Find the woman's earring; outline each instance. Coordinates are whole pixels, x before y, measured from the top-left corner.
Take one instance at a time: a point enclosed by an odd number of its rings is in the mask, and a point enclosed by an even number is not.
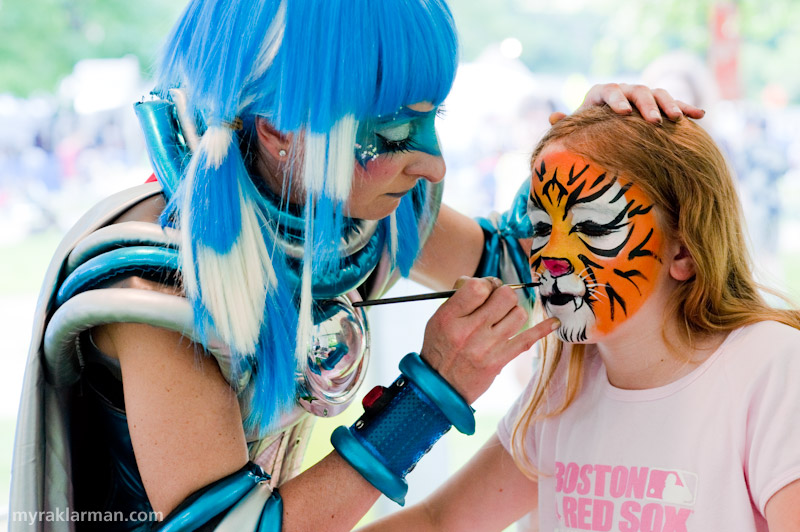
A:
[[[280,157],[285,157],[287,154],[286,150],[282,149],[278,151],[278,153]]]

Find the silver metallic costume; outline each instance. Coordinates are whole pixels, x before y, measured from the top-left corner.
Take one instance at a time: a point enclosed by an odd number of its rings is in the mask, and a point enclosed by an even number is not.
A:
[[[114,322],[142,323],[177,331],[196,341],[192,309],[179,290],[177,258],[179,239],[174,229],[147,222],[114,222],[129,209],[152,197],[171,194],[170,164],[176,163],[175,155],[152,156],[159,180],[123,191],[101,202],[82,218],[64,238],[49,267],[39,299],[23,389],[14,455],[10,512],[109,511],[146,512],[151,509],[137,469],[124,410],[119,363],[96,349],[90,333],[93,327]],[[351,403],[364,377],[369,354],[369,329],[364,309],[355,309],[350,302],[381,296],[398,276],[383,246],[366,251],[377,237],[374,223],[358,221],[346,235],[342,244],[344,256],[380,255],[364,280],[326,300],[317,300],[308,369],[297,377],[297,403],[273,431],[246,433],[250,460],[269,474],[264,493],[297,474],[315,416],[335,416]],[[515,240],[521,235],[507,217],[481,221],[488,237],[493,227],[496,236],[488,238],[484,255],[495,257],[481,275],[502,275],[510,282],[525,281],[526,264],[519,259]],[[238,397],[243,419],[247,416],[253,391],[249,371],[233,371],[227,346],[212,340],[205,345]],[[423,243],[432,229],[441,199],[442,187],[423,180],[417,185],[428,204],[418,212],[433,213],[419,220],[419,237]],[[72,530],[85,528],[74,520],[47,522],[40,519],[34,525],[41,530]],[[131,287],[130,278],[143,278],[173,289],[165,291]],[[248,512],[231,512],[220,524],[246,530],[240,517]],[[151,522],[117,523],[120,530],[148,529]],[[280,242],[289,257],[301,252],[302,247],[288,240]],[[10,530],[29,529],[29,524],[12,520]],[[153,127],[161,132],[179,129],[178,123]],[[154,115],[169,120],[171,110]],[[526,220],[517,213],[518,224]]]

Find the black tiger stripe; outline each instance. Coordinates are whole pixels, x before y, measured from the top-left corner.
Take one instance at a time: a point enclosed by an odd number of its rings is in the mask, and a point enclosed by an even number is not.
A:
[[[544,178],[546,174],[546,169],[544,160],[542,160],[540,165],[540,169],[538,170],[534,170],[536,175],[539,179],[540,182],[543,182]]]
[[[566,220],[567,217],[570,212],[570,205],[574,205],[582,192],[586,182],[584,181],[579,185],[577,186],[569,196],[567,200],[567,206],[564,210],[562,221]]]
[[[582,254],[578,254],[578,258],[584,266],[592,280],[595,285],[598,281],[594,272],[594,268],[600,269],[604,269],[603,266],[593,261],[584,255]]]
[[[647,277],[638,270],[634,270],[622,271],[615,268],[614,273],[632,284],[641,295],[642,293],[638,286],[631,278],[640,277],[646,281]]]
[[[633,184],[634,183],[630,182],[621,187],[620,191],[618,193],[610,202],[610,203],[614,203],[620,199],[633,185]]]
[[[558,168],[556,168],[551,179],[545,183],[542,190],[545,195],[553,202],[552,196],[550,194],[550,190],[554,188],[558,190],[558,196],[556,204],[560,205],[562,198],[567,195],[567,191],[565,187],[558,181]]]
[[[574,175],[574,171],[575,165],[573,164],[570,170],[567,184],[572,185],[577,179],[581,177],[585,171],[589,168],[589,167],[588,163],[577,175]]]
[[[617,177],[615,175],[608,184],[603,187],[595,193],[582,198],[577,198],[571,203],[567,203],[564,210],[568,211],[575,205],[584,203],[588,203],[594,201],[605,194],[617,181]],[[605,173],[600,177],[605,178]],[[589,188],[593,188],[595,186],[594,184]],[[597,180],[595,184],[598,182]]]
[[[628,256],[628,260],[631,260],[637,257],[641,257],[654,256],[653,252],[643,248],[647,243],[651,237],[653,233],[652,227],[642,242],[636,246],[629,252]]]
[[[613,288],[610,283],[606,283],[606,291],[608,295],[610,304],[610,312],[611,320],[614,321],[615,317],[615,301],[617,302],[627,317],[626,304],[624,300]]]
[[[537,194],[533,192],[531,192],[530,196],[529,194],[529,199],[534,206],[540,210],[544,211],[545,209],[543,203]]]
[[[647,214],[652,209],[652,205],[645,207],[638,205],[632,209],[629,215],[630,219],[631,218],[635,216]]]
[[[631,226],[623,242],[615,248],[608,250],[601,249],[590,245],[587,241],[580,237],[579,238],[586,248],[590,251],[596,255],[606,257],[616,257],[620,252],[627,244],[632,234],[633,230],[633,226]],[[629,257],[630,260],[630,254]]]
[[[606,178],[606,173],[604,173],[599,176],[596,179],[592,184],[590,187],[590,188],[594,188],[595,187]]]

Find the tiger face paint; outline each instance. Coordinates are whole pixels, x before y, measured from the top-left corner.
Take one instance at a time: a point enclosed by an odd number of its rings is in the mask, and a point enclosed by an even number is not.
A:
[[[663,241],[651,202],[640,188],[617,175],[575,154],[565,151],[546,152],[534,164],[528,211],[534,232],[530,261],[532,276],[540,280],[539,293],[546,315],[559,318],[561,325],[557,333],[563,341],[575,343],[593,342],[608,334],[637,311],[652,292],[662,264],[659,255]]]

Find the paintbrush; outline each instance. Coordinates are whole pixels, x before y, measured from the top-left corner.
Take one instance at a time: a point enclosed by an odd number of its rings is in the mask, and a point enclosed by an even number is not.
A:
[[[382,299],[366,300],[352,303],[354,307],[370,306],[405,302],[426,300],[448,298],[455,294],[457,290],[449,290],[447,291],[437,292]],[[528,288],[539,286],[542,282],[529,282],[531,283],[512,284],[504,285],[513,289]]]

